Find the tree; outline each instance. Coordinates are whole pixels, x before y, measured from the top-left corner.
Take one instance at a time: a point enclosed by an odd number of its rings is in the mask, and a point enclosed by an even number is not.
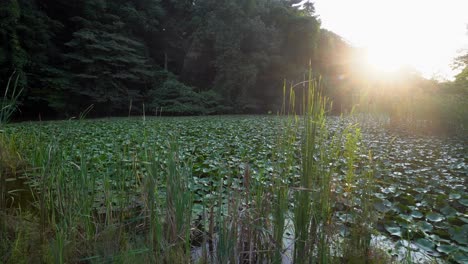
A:
[[[57,48],[53,41],[56,32],[61,29],[63,25],[59,22],[51,19],[42,11],[40,7],[35,1],[23,0],[8,0],[0,4],[0,12],[4,15],[0,20],[1,25],[0,30],[0,54],[5,54],[5,56],[0,55],[0,76],[2,80],[6,80],[6,76],[15,70],[22,76],[20,82],[25,89],[23,95],[23,110],[27,110],[33,108],[39,112],[49,107],[54,108],[60,108],[61,100],[61,88],[66,85],[63,71],[51,64],[51,62],[61,55],[56,54]]]
[[[457,69],[461,69],[461,72],[455,76],[454,86],[455,86],[457,90],[463,91],[468,94],[468,51],[466,54],[458,56],[455,60],[455,64],[454,68]]]
[[[130,103],[136,105],[149,100],[149,92],[160,95],[167,87],[167,73],[172,74],[172,78],[189,89],[181,88],[181,97],[189,90],[197,94],[207,92],[218,105],[222,102],[226,109],[244,113],[260,113],[278,109],[282,95],[283,79],[295,82],[302,81],[312,59],[312,68],[326,77],[331,67],[326,67],[319,60],[323,54],[340,53],[339,48],[331,49],[321,44],[322,36],[332,34],[320,30],[320,23],[314,15],[314,6],[311,1],[267,0],[90,0],[77,1],[57,0],[6,0],[0,2],[0,77],[4,81],[14,69],[25,73],[21,81],[25,88],[22,108],[23,113],[35,115],[40,112],[50,115],[52,111],[61,115],[71,115],[93,104],[95,115],[126,113]],[[338,58],[330,55],[326,58]]]
[[[109,115],[127,108],[130,102],[142,100],[142,96],[147,86],[149,86],[153,75],[145,47],[143,43],[122,33],[125,25],[118,16],[107,13],[107,6],[105,2],[97,2],[89,1],[85,3],[86,17],[76,17],[72,19],[81,27],[73,34],[73,39],[66,44],[71,50],[65,55],[68,60],[68,70],[72,77],[72,83],[70,93],[76,95],[73,104],[82,107],[86,105],[95,104]],[[92,20],[93,16],[97,20]]]
[[[5,0],[0,3],[0,62],[2,79],[5,80],[10,73],[15,69],[19,72],[22,72],[27,63],[27,54],[21,44],[20,36],[18,33],[18,29],[21,24],[21,8],[18,0]],[[2,85],[3,88],[6,85]]]
[[[311,14],[297,7],[293,7],[290,1],[274,1],[248,0],[224,1],[202,0],[197,3],[194,12],[194,24],[195,30],[184,61],[183,80],[195,85],[211,86],[223,96],[225,103],[242,112],[260,112],[270,108],[276,97],[280,96],[281,85],[284,78],[297,79],[308,67],[309,60],[315,55],[316,44],[318,36],[319,23]],[[308,9],[311,13],[313,8]]]

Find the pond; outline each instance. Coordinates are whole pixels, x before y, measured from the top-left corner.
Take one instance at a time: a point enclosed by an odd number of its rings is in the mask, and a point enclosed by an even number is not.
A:
[[[148,172],[144,164],[149,150],[156,156],[169,152],[169,142],[176,142],[179,150],[179,158],[190,166],[193,177],[190,188],[195,193],[193,210],[195,214],[203,209],[202,201],[217,191],[213,188],[225,177],[240,175],[248,163],[254,180],[259,183],[268,184],[270,176],[274,173],[273,158],[277,140],[281,132],[282,119],[274,116],[216,116],[211,117],[153,118],[119,118],[91,120],[12,124],[4,128],[4,134],[14,134],[21,147],[21,151],[26,160],[33,158],[38,149],[51,146],[60,158],[62,170],[71,174],[85,163],[87,172],[96,179],[95,192],[101,192],[107,187],[104,178],[111,180],[111,185],[118,189],[125,185],[127,195],[135,192],[134,197],[125,200],[135,200],[138,196],[138,185]],[[407,257],[409,248],[415,262],[423,262],[431,258],[466,263],[468,255],[468,193],[466,187],[468,168],[467,139],[415,135],[387,127],[388,122],[366,118],[361,129],[363,136],[362,146],[370,149],[377,168],[375,179],[377,184],[373,204],[377,217],[373,239],[374,244],[386,250],[400,260]],[[342,120],[331,116],[327,122],[332,132],[353,120]],[[93,205],[97,208],[103,207],[102,196],[97,195]],[[121,177],[111,178],[123,168],[131,172]],[[40,186],[38,178],[30,177],[30,186]],[[241,188],[242,180],[234,176],[233,184]],[[299,173],[300,167],[294,168]]]

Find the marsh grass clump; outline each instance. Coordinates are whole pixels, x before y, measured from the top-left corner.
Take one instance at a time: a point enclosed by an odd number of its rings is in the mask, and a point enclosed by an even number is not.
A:
[[[6,260],[15,260],[15,263],[25,263],[32,259],[38,259],[42,258],[43,252],[42,248],[36,246],[41,244],[41,235],[37,215],[31,209],[31,204],[34,200],[34,196],[30,187],[27,183],[27,178],[22,174],[27,170],[28,166],[19,153],[16,143],[18,139],[13,137],[9,137],[0,131],[0,257],[0,262],[5,263],[10,263]]]
[[[12,116],[17,109],[20,96],[21,96],[23,89],[19,89],[18,82],[20,78],[20,74],[16,74],[16,73],[16,70],[8,79],[3,97],[0,97],[0,127],[5,124],[9,122]],[[15,80],[12,82],[13,78]]]
[[[346,124],[343,120],[342,129],[331,131],[327,126],[327,113],[331,107],[331,102],[321,94],[320,79],[314,80],[310,71],[309,76],[308,87],[300,94],[295,91],[296,85],[290,89],[289,111],[288,118],[295,129],[288,132],[284,139],[294,141],[279,145],[286,147],[299,143],[300,147],[299,151],[295,153],[290,151],[291,155],[298,155],[301,166],[297,180],[291,182],[288,195],[291,199],[291,222],[293,223],[294,245],[293,259],[294,263],[318,263],[345,262],[366,259],[369,253],[370,247],[371,231],[373,227],[371,187],[373,183],[373,168],[371,156],[361,147],[361,139],[360,130],[357,124]],[[301,113],[296,114],[295,110],[298,94],[302,97]],[[282,222],[284,217],[278,213],[277,219]],[[347,230],[341,233],[337,230]],[[277,205],[284,208],[282,204]]]
[[[26,207],[32,199],[32,193],[30,192],[30,188],[26,183],[27,179],[23,176],[23,172],[27,169],[27,163],[23,160],[15,143],[18,138],[9,137],[0,131],[0,208],[4,214],[8,208],[16,208],[20,206]]]

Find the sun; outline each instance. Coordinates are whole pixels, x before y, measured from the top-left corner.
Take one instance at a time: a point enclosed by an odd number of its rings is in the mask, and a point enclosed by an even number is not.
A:
[[[405,64],[404,60],[398,52],[394,52],[390,49],[377,49],[367,49],[367,63],[370,70],[382,73],[393,73],[397,71],[402,68]]]

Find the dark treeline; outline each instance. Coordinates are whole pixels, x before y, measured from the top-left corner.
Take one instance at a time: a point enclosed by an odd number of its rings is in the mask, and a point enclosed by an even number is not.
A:
[[[95,105],[92,114],[96,116],[135,115],[142,114],[143,104],[147,114],[162,110],[163,114],[173,115],[239,113],[264,113],[277,110],[282,98],[283,79],[297,82],[304,79],[311,60],[313,69],[328,83],[338,76],[351,49],[339,36],[320,28],[320,22],[314,14],[314,8],[311,2],[297,6],[298,1],[284,0],[82,0],[78,1],[62,0],[1,0],[0,5],[0,88],[4,91],[8,79],[15,70],[20,76],[19,85],[24,88],[21,98],[19,118],[35,118],[39,116],[52,118],[75,116],[91,105]]]

